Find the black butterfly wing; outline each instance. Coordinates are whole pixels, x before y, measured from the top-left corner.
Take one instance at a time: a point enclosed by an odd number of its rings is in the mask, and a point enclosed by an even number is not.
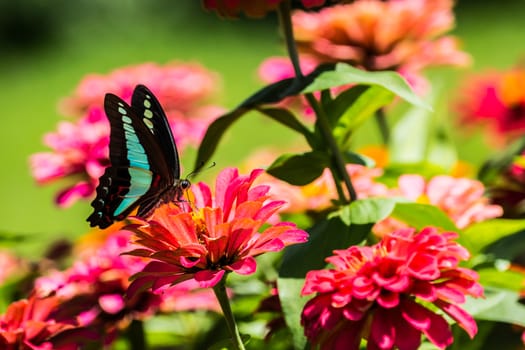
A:
[[[178,170],[178,158],[167,120],[158,102],[151,92],[143,86],[138,86],[135,90],[131,107],[120,98],[112,94],[107,94],[105,100],[105,110],[111,126],[110,139],[110,165],[102,176],[96,191],[97,195],[92,204],[95,212],[87,219],[91,226],[98,226],[104,228],[110,226],[114,220],[122,220],[139,206],[138,215],[143,216],[156,206],[164,191],[173,185],[175,174],[171,164],[176,164]]]

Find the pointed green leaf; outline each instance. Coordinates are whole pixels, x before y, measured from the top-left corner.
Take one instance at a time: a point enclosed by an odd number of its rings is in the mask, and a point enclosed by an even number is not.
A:
[[[433,226],[441,228],[444,230],[458,232],[459,230],[451,220],[445,213],[435,206],[427,204],[403,202],[405,203],[397,202],[391,216],[406,223],[419,230],[427,226]]]
[[[257,110],[266,116],[293,130],[298,132],[303,135],[309,144],[312,144],[312,142],[318,142],[313,140],[314,134],[307,128],[297,119],[293,113],[288,110],[280,108],[258,108]]]
[[[356,85],[338,94],[335,99],[331,100],[326,99],[322,102],[329,120],[332,127],[336,125],[337,121],[350,106],[366,91],[370,88],[370,86],[364,85]],[[323,90],[325,96],[327,94],[328,90]]]
[[[508,237],[525,230],[525,219],[516,220],[506,219],[492,219],[469,225],[463,232],[459,240],[472,254],[476,254],[506,237]],[[521,242],[519,238],[515,242],[511,243],[509,247],[504,247],[502,250],[512,249],[514,247],[519,247]],[[493,250],[499,248],[493,246]]]
[[[525,306],[519,303],[520,298],[519,293],[503,289],[499,289],[490,287],[485,287],[485,297],[481,299],[468,298],[466,303],[462,305],[464,309],[478,320],[486,320],[509,323],[525,327]]]
[[[203,164],[207,163],[215,151],[220,140],[229,127],[243,115],[248,110],[244,109],[237,109],[220,117],[215,120],[210,124],[200,145],[198,151],[196,160],[194,165],[194,169],[199,169]]]
[[[381,87],[377,86],[372,86],[364,91],[344,112],[338,120],[333,132],[335,138],[342,149],[346,149],[350,148],[350,138],[353,132],[364,122],[369,118],[373,116],[376,111],[387,104],[391,103],[395,96],[392,92]]]
[[[303,92],[311,92],[321,90],[329,89],[333,87],[350,84],[355,84],[378,85],[390,91],[410,103],[425,109],[431,110],[432,108],[417,95],[413,91],[403,77],[396,72],[391,71],[371,72],[355,68],[347,64],[341,63],[337,63],[335,71],[328,71],[323,73],[315,79],[313,83],[303,90]]]
[[[266,171],[273,176],[285,181],[293,185],[301,186],[309,183],[318,178],[329,165],[330,164],[328,156],[324,153],[317,151],[314,151],[301,154],[286,154],[279,157]]]
[[[390,215],[396,205],[397,199],[393,198],[367,198],[355,201],[341,209],[338,214],[346,225],[357,224],[373,224],[384,219]]]
[[[334,64],[321,64],[314,71],[304,76],[284,79],[280,81],[267,85],[249,97],[238,106],[237,109],[241,108],[242,109],[246,108],[249,109],[265,104],[277,103],[290,96],[298,95],[305,87],[309,85],[322,73],[329,70],[333,70]]]

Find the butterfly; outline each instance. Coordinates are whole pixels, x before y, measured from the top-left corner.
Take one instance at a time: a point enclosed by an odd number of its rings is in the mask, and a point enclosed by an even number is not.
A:
[[[184,191],[191,186],[189,180],[180,178],[180,163],[176,145],[166,116],[158,100],[145,85],[137,85],[134,90],[130,106],[118,96],[110,93],[106,94],[104,104],[105,113],[110,123],[109,159],[111,164],[100,178],[96,191],[96,197],[91,204],[95,211],[87,219],[92,227],[97,226],[104,228],[109,226],[115,221],[123,220],[137,207],[137,217],[147,217],[161,202],[180,201]]]

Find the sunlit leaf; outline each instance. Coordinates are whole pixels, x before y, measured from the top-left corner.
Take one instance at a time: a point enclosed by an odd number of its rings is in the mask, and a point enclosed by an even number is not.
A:
[[[391,216],[406,223],[410,226],[419,230],[427,226],[434,226],[449,231],[459,231],[457,227],[445,213],[435,206],[427,204],[404,202],[397,202]]]
[[[393,198],[367,198],[355,201],[341,209],[339,215],[344,223],[348,225],[355,224],[373,224],[388,217],[392,212],[396,204],[397,200]]]
[[[328,71],[323,73],[310,85],[302,92],[311,92],[321,90],[329,89],[333,87],[350,84],[355,84],[378,85],[392,92],[403,99],[412,104],[429,110],[433,109],[417,95],[413,91],[403,77],[396,72],[390,71],[371,72],[355,68],[345,63],[338,63],[334,71]]]
[[[464,245],[474,254],[481,252],[483,250],[489,246],[504,238],[515,234],[521,231],[525,230],[525,219],[516,220],[506,219],[492,219],[469,225],[463,232],[460,238],[460,242]],[[520,244],[521,239],[513,245]]]
[[[519,294],[513,291],[488,287],[489,288],[485,288],[485,297],[481,299],[468,298],[466,303],[461,306],[478,320],[486,320],[509,323],[525,327],[525,306],[519,303]]]

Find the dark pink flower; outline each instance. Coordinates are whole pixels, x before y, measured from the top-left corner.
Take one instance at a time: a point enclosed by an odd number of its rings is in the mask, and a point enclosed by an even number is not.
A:
[[[268,186],[251,186],[263,170],[253,170],[250,175],[240,175],[235,168],[227,168],[217,176],[214,197],[208,185],[201,183],[193,186],[189,196],[192,206],[187,203],[169,204],[159,207],[148,220],[137,219],[137,224],[127,227],[135,233],[135,244],[142,246],[128,254],[145,257],[151,260],[141,272],[136,274],[129,289],[132,296],[136,291],[150,288],[156,290],[165,285],[174,284],[191,279],[198,281],[201,287],[213,287],[220,281],[225,273],[231,271],[246,275],[255,272],[256,264],[254,257],[267,252],[278,251],[289,245],[307,241],[307,233],[296,228],[295,224],[284,222],[269,226],[260,233],[261,226],[283,205],[282,201],[268,200]]]
[[[302,295],[317,293],[306,305],[302,314],[302,323],[309,341],[323,349],[358,349],[362,338],[367,339],[367,349],[398,349],[413,350],[419,348],[422,333],[439,348],[443,349],[453,342],[452,333],[445,318],[428,307],[429,303],[449,316],[472,337],[477,333],[476,322],[469,314],[458,306],[466,301],[466,296],[479,297],[483,295],[483,288],[477,281],[479,276],[473,271],[459,266],[460,262],[469,259],[469,252],[453,240],[459,235],[452,232],[439,233],[436,228],[428,227],[417,233],[412,229],[401,229],[384,236],[380,242],[372,246],[353,246],[345,250],[334,251],[335,255],[326,259],[335,267],[329,270],[310,271],[307,275]]]
[[[458,49],[458,41],[451,36],[443,36],[454,26],[454,18],[452,10],[453,0],[443,0],[384,1],[376,0],[359,0],[345,5],[340,5],[323,9],[319,13],[296,11],[292,17],[295,35],[299,50],[316,58],[319,63],[330,62],[345,62],[371,71],[386,70],[395,70],[404,75],[416,90],[424,90],[427,81],[421,76],[421,69],[431,66],[442,65],[464,66],[470,62],[470,57]]]
[[[105,93],[113,93],[129,102],[134,88],[137,84],[145,84],[158,98],[168,117],[179,152],[184,150],[187,146],[194,146],[199,143],[211,121],[224,112],[222,108],[209,104],[210,99],[217,89],[217,78],[215,74],[196,64],[175,62],[163,66],[151,63],[147,63],[118,69],[106,75],[90,75],[83,79],[74,94],[63,101],[61,108],[64,113],[79,118],[74,121],[61,122],[58,127],[58,131],[47,134],[43,141],[52,151],[36,153],[30,157],[31,170],[38,184],[44,184],[66,178],[71,179],[72,183],[57,194],[56,201],[59,206],[68,206],[80,198],[91,198],[105,167],[109,164],[109,154],[108,150],[110,127],[102,109]]]
[[[461,118],[460,122],[466,126],[486,126],[488,133],[486,138],[494,144],[505,144],[514,138],[522,135],[525,130],[525,69],[520,67],[500,72],[495,71],[481,74],[467,79],[461,89],[461,99],[458,108]]]

